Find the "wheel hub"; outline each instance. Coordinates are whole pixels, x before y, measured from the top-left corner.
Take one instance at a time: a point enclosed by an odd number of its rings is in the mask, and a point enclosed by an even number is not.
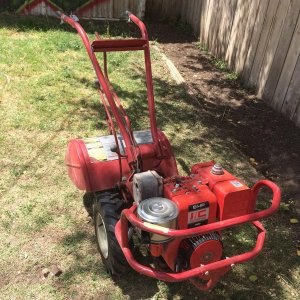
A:
[[[97,215],[96,222],[96,224],[97,238],[101,253],[106,260],[108,256],[108,245],[107,234],[106,230],[105,225],[101,216],[99,212]]]

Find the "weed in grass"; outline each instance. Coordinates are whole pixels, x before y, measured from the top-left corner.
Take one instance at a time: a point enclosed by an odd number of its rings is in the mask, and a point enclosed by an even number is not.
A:
[[[234,71],[230,71],[232,72],[228,72],[227,77],[228,80],[235,82],[240,81],[240,74]]]
[[[214,59],[213,62],[213,63],[216,67],[222,71],[228,71],[228,67],[227,63],[223,60],[218,59]]]
[[[198,41],[197,43],[196,41],[196,47],[198,48],[202,51],[207,55],[211,55],[211,53],[207,47]]]
[[[35,203],[26,203],[24,204],[20,207],[20,209],[21,213],[25,216],[29,216],[32,212],[36,205]]]
[[[53,222],[54,218],[55,217],[46,212],[44,213],[39,213],[39,215],[33,217],[33,220],[34,222],[32,226],[30,226],[30,231],[39,231],[41,230],[50,223]]]
[[[199,42],[197,42],[196,45],[196,47],[200,49],[203,53],[207,55],[212,59],[212,63],[220,70],[225,73],[228,80],[235,82],[240,81],[240,74],[234,71],[229,68],[227,62],[221,59],[218,59],[213,56],[213,55],[206,46]]]
[[[239,80],[240,79],[240,75],[236,72],[229,69],[227,62],[223,60],[214,58],[212,61],[215,66],[220,70],[226,73],[226,76],[228,80],[235,82]]]

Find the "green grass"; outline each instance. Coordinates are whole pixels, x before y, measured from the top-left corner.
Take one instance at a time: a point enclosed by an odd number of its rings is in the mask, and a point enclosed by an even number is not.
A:
[[[293,236],[286,224],[286,208],[264,223],[269,232],[264,252],[255,260],[246,264],[237,266],[209,293],[200,293],[188,283],[168,284],[138,275],[134,271],[115,281],[111,280],[105,272],[97,252],[93,229],[82,204],[82,192],[77,191],[68,178],[64,163],[64,156],[68,141],[73,138],[107,134],[103,108],[100,104],[93,82],[95,78],[91,65],[77,35],[65,25],[59,26],[57,20],[45,20],[37,18],[22,18],[0,15],[0,103],[1,107],[0,148],[1,175],[0,180],[0,286],[2,299],[206,299],[296,299],[299,291],[299,261],[291,244]],[[158,53],[152,53],[155,91],[159,127],[165,131],[173,146],[181,174],[187,174],[190,165],[199,161],[217,160],[249,184],[261,176],[251,165],[248,158],[244,155],[230,138],[224,139],[221,132],[212,130],[201,113],[201,106],[190,98],[183,87],[176,85],[170,78],[168,71],[163,64]],[[115,53],[109,55],[109,73],[116,91],[123,101],[136,129],[147,128],[148,124],[142,54]],[[236,228],[230,231],[225,240],[227,254],[242,251],[252,246],[253,234],[252,230]],[[123,36],[131,32],[125,30],[128,24],[86,23],[89,32],[97,30],[104,36]],[[58,264],[64,272],[61,276],[42,279],[42,270]],[[249,275],[256,275],[259,279],[254,283],[249,280]]]

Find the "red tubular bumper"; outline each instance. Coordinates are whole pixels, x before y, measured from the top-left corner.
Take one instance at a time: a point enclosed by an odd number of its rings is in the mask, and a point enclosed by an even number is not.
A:
[[[261,187],[265,186],[269,188],[273,191],[273,197],[271,207],[265,210],[238,217],[233,218],[190,229],[180,230],[169,229],[158,226],[153,226],[138,219],[135,214],[136,204],[129,209],[122,210],[121,218],[116,226],[116,237],[125,256],[130,266],[139,273],[161,280],[169,282],[183,281],[189,279],[200,289],[205,290],[212,288],[221,276],[225,273],[235,264],[247,261],[257,256],[262,249],[264,243],[266,231],[261,223],[256,220],[267,217],[274,213],[279,208],[281,195],[279,187],[275,184],[267,180],[261,180],[255,184],[252,190],[255,200]],[[251,251],[202,266],[179,273],[171,273],[158,271],[152,268],[142,265],[135,260],[128,245],[128,222],[144,231],[155,233],[166,236],[176,238],[185,238],[193,236],[221,230],[238,225],[249,222],[256,228],[258,233],[255,247]],[[204,274],[211,275],[209,280],[206,285],[200,285],[193,278]]]

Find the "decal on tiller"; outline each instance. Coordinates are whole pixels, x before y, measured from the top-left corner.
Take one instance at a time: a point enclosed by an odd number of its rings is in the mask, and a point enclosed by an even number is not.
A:
[[[207,201],[208,202],[203,202],[196,204],[190,205],[188,209],[188,228],[192,228],[198,226],[203,225],[208,223],[209,209],[209,202]]]

